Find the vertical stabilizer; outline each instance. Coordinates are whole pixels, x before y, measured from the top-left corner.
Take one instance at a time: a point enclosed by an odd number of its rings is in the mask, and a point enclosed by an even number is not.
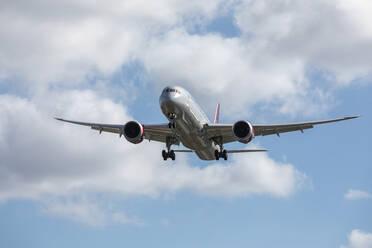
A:
[[[220,108],[220,104],[218,103],[216,107],[215,117],[214,120],[214,124],[220,123],[219,122],[219,118]]]

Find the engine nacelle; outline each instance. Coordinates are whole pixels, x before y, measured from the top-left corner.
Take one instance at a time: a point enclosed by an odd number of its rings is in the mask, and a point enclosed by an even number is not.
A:
[[[144,129],[144,128],[139,122],[135,121],[129,121],[124,125],[124,129],[123,132],[125,137],[128,141],[132,143],[137,144],[143,141]]]
[[[250,142],[254,137],[254,129],[250,122],[244,121],[237,121],[233,126],[232,128],[233,134],[237,139],[240,142],[245,144]]]

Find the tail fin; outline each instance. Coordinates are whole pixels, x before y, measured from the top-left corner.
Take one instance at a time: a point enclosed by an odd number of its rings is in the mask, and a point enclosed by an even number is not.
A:
[[[216,107],[215,117],[214,120],[214,124],[218,124],[219,122],[219,116],[220,108],[220,104],[218,103]]]

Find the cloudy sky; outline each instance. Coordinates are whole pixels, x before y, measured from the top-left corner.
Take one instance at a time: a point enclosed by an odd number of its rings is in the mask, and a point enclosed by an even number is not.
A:
[[[89,1],[85,0],[45,1],[2,0],[0,7],[0,247],[133,247],[309,247],[372,248],[372,161],[371,157],[372,133],[370,129],[372,98],[372,2],[368,0],[259,0],[203,0],[160,0],[156,1],[132,0]],[[230,123],[242,119],[257,123],[274,123],[324,119],[360,114],[362,118],[341,123],[325,125],[302,133],[284,134],[280,137],[258,137],[248,146],[270,149],[267,154],[233,155],[228,162],[202,162],[192,154],[178,155],[176,162],[162,160],[161,151],[165,145],[154,142],[134,145],[112,134],[99,134],[87,128],[56,122],[54,116],[92,122],[123,123],[135,119],[143,123],[162,123],[166,121],[159,110],[158,97],[166,85],[180,85],[191,92],[211,119],[217,101],[222,104],[220,121]],[[244,144],[231,144],[229,148],[243,148]]]

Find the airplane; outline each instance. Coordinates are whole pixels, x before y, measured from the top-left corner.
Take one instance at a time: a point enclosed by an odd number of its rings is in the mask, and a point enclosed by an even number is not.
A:
[[[263,152],[268,151],[263,149],[225,150],[224,144],[237,141],[246,144],[250,142],[257,136],[275,135],[280,136],[281,133],[300,131],[303,133],[305,129],[313,128],[316,125],[358,118],[360,116],[349,116],[342,118],[308,122],[280,124],[254,124],[245,120],[239,120],[232,124],[219,124],[220,104],[217,104],[214,121],[210,122],[208,118],[188,91],[181,87],[176,86],[174,87],[166,87],[162,92],[159,99],[161,110],[169,122],[164,124],[153,124],[151,125],[143,124],[135,120],[130,121],[125,124],[105,124],[73,121],[55,117],[56,120],[81,125],[88,126],[100,133],[105,132],[117,133],[120,137],[124,136],[126,140],[134,144],[139,144],[145,139],[165,143],[167,149],[162,151],[162,156],[165,161],[169,158],[175,161],[175,153],[180,152],[193,152],[202,160],[211,160],[228,159],[228,154],[234,153],[257,152]],[[172,145],[180,145],[181,142],[188,150],[176,150],[170,149]]]

